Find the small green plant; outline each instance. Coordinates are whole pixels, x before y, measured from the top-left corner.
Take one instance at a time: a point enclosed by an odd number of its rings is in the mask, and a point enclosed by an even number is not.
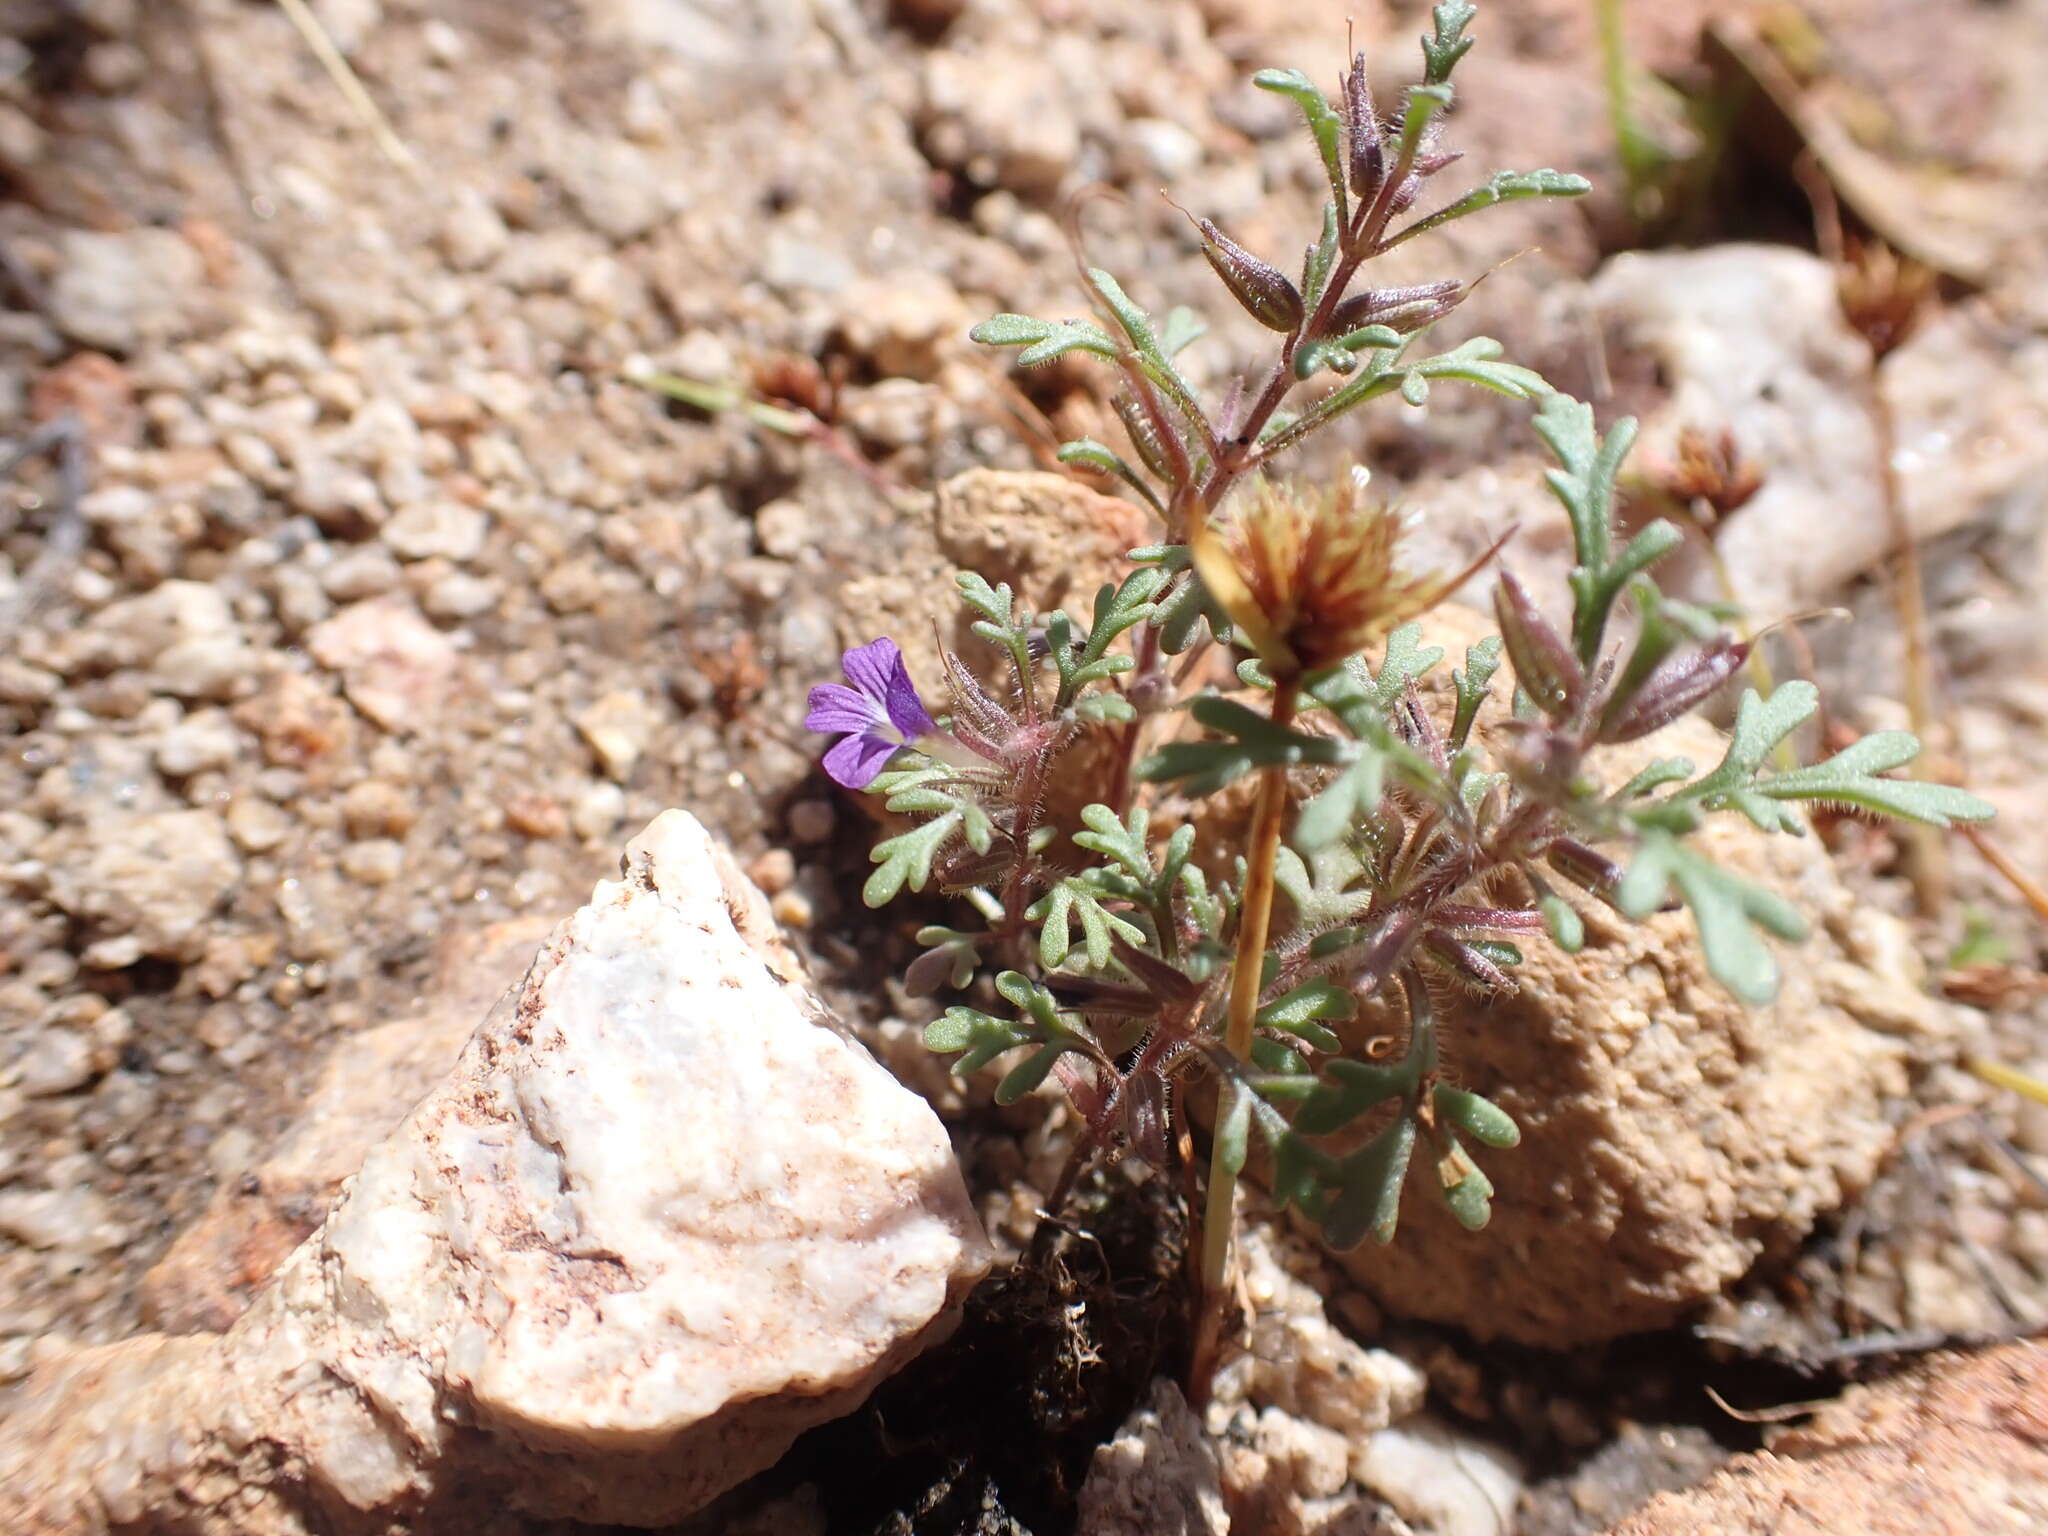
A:
[[[1273,1201],[1300,1208],[1338,1248],[1392,1236],[1412,1165],[1467,1228],[1485,1225],[1492,1189],[1479,1155],[1516,1145],[1516,1124],[1446,1071],[1430,996],[1433,974],[1485,992],[1511,987],[1525,941],[1579,948],[1588,899],[1638,919],[1677,899],[1691,908],[1711,971],[1746,1001],[1771,997],[1777,970],[1764,936],[1798,938],[1803,922],[1781,899],[1718,868],[1691,839],[1707,815],[1733,811],[1772,833],[1802,831],[1801,802],[1823,802],[1940,825],[1990,814],[1960,790],[1884,777],[1918,750],[1904,733],[1876,734],[1823,763],[1782,768],[1773,754],[1817,708],[1809,683],[1744,694],[1720,762],[1660,759],[1612,788],[1599,759],[1694,710],[1736,676],[1749,650],[1706,612],[1660,593],[1650,571],[1681,539],[1668,521],[1618,537],[1612,499],[1633,424],[1597,433],[1591,408],[1556,393],[1485,339],[1417,356],[1417,337],[1469,291],[1458,279],[1388,290],[1355,285],[1371,260],[1418,234],[1515,197],[1576,195],[1587,183],[1550,170],[1499,174],[1433,212],[1411,217],[1424,187],[1454,159],[1438,141],[1473,6],[1437,4],[1420,79],[1383,119],[1356,57],[1335,106],[1301,73],[1265,71],[1254,82],[1298,102],[1330,182],[1322,229],[1296,282],[1201,220],[1202,248],[1233,299],[1278,337],[1277,359],[1210,407],[1175,360],[1201,330],[1182,311],[1157,322],[1106,272],[1090,271],[1097,319],[992,318],[973,334],[1034,364],[1079,351],[1119,375],[1117,406],[1138,463],[1092,440],[1067,444],[1062,457],[1120,478],[1162,517],[1166,535],[1098,594],[1089,618],[1030,611],[1009,588],[962,573],[958,591],[1008,679],[995,688],[957,655],[945,657],[947,708],[935,719],[887,638],[846,653],[847,682],[814,689],[809,726],[842,735],[824,761],[839,783],[881,794],[900,825],[875,846],[868,903],[935,886],[961,898],[961,926],[927,926],[907,980],[915,992],[968,988],[993,969],[992,993],[948,1008],[925,1035],[965,1073],[1000,1062],[1003,1103],[1055,1081],[1083,1128],[1050,1210],[1091,1160],[1131,1154],[1172,1167],[1193,1142],[1179,1103],[1195,1077],[1213,1084],[1216,1105],[1199,1229],[1203,1302],[1191,1383],[1201,1392],[1221,1344],[1237,1182],[1255,1138],[1265,1146]],[[1556,626],[1513,575],[1498,579],[1497,635],[1469,648],[1434,707],[1422,684],[1444,659],[1413,623],[1472,572],[1414,572],[1403,561],[1404,518],[1372,502],[1361,474],[1326,492],[1283,486],[1263,473],[1276,456],[1371,399],[1392,396],[1418,406],[1444,381],[1532,401],[1576,547],[1569,625]],[[1232,879],[1211,883],[1196,845],[1199,816],[1163,832],[1160,796],[1210,797],[1249,779],[1256,809]],[[1045,809],[1082,768],[1070,749],[1098,731],[1116,732],[1115,770],[1073,828],[1051,825]],[[1240,690],[1178,696],[1198,651],[1235,646]],[[1393,1002],[1407,1028],[1377,1051],[1344,1032],[1367,998]],[[1197,727],[1144,752],[1152,727],[1179,710]],[[1512,681],[1512,715],[1480,733],[1480,710]]]

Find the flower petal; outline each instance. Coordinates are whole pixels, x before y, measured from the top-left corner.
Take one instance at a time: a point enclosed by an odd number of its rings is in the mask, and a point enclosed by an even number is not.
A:
[[[888,714],[882,701],[839,683],[815,685],[809,692],[809,710],[804,723],[807,730],[831,733],[868,731],[887,722]]]
[[[904,663],[899,655],[891,674],[885,701],[888,717],[907,742],[937,731],[936,724],[924,706]]]
[[[898,749],[897,744],[871,732],[846,736],[823,755],[822,763],[826,771],[836,782],[849,789],[863,789],[877,777],[889,759]]]
[[[885,703],[890,691],[893,673],[903,670],[900,650],[893,640],[882,636],[865,646],[850,649],[843,653],[842,664],[845,675],[855,688],[878,703]]]

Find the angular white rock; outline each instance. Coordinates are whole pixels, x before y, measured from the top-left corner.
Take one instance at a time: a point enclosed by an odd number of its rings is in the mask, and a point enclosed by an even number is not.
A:
[[[0,1433],[0,1530],[103,1532],[124,1521],[197,1533],[489,1532],[518,1515],[651,1525],[676,1520],[777,1458],[802,1429],[850,1410],[888,1373],[947,1332],[990,1258],[941,1124],[825,1016],[777,945],[761,899],[694,819],[670,811],[628,846],[624,879],[608,883],[544,945],[520,990],[479,1028],[454,1071],[366,1161],[323,1228],[298,1249],[244,1317],[219,1339],[141,1339],[65,1357],[33,1377]]]

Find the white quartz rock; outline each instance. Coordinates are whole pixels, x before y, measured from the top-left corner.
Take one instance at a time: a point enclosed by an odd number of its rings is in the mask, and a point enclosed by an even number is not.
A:
[[[947,1332],[990,1259],[942,1125],[826,1017],[764,928],[761,899],[694,819],[670,811],[628,846],[623,879],[605,884],[543,947],[521,988],[484,1021],[453,1071],[367,1159],[329,1217],[231,1330],[217,1339],[140,1340],[66,1357],[32,1378],[0,1434],[0,1529],[249,1533],[491,1532],[514,1515],[653,1524],[676,1520],[777,1458],[802,1429],[850,1410],[886,1375]]]

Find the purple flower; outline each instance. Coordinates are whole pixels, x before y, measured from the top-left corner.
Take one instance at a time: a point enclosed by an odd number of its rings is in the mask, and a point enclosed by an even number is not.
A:
[[[806,729],[829,733],[850,732],[824,754],[823,765],[832,778],[846,788],[865,789],[899,747],[937,730],[910,678],[896,643],[881,637],[867,645],[844,652],[841,666],[852,687],[836,683],[818,685],[810,691]]]

